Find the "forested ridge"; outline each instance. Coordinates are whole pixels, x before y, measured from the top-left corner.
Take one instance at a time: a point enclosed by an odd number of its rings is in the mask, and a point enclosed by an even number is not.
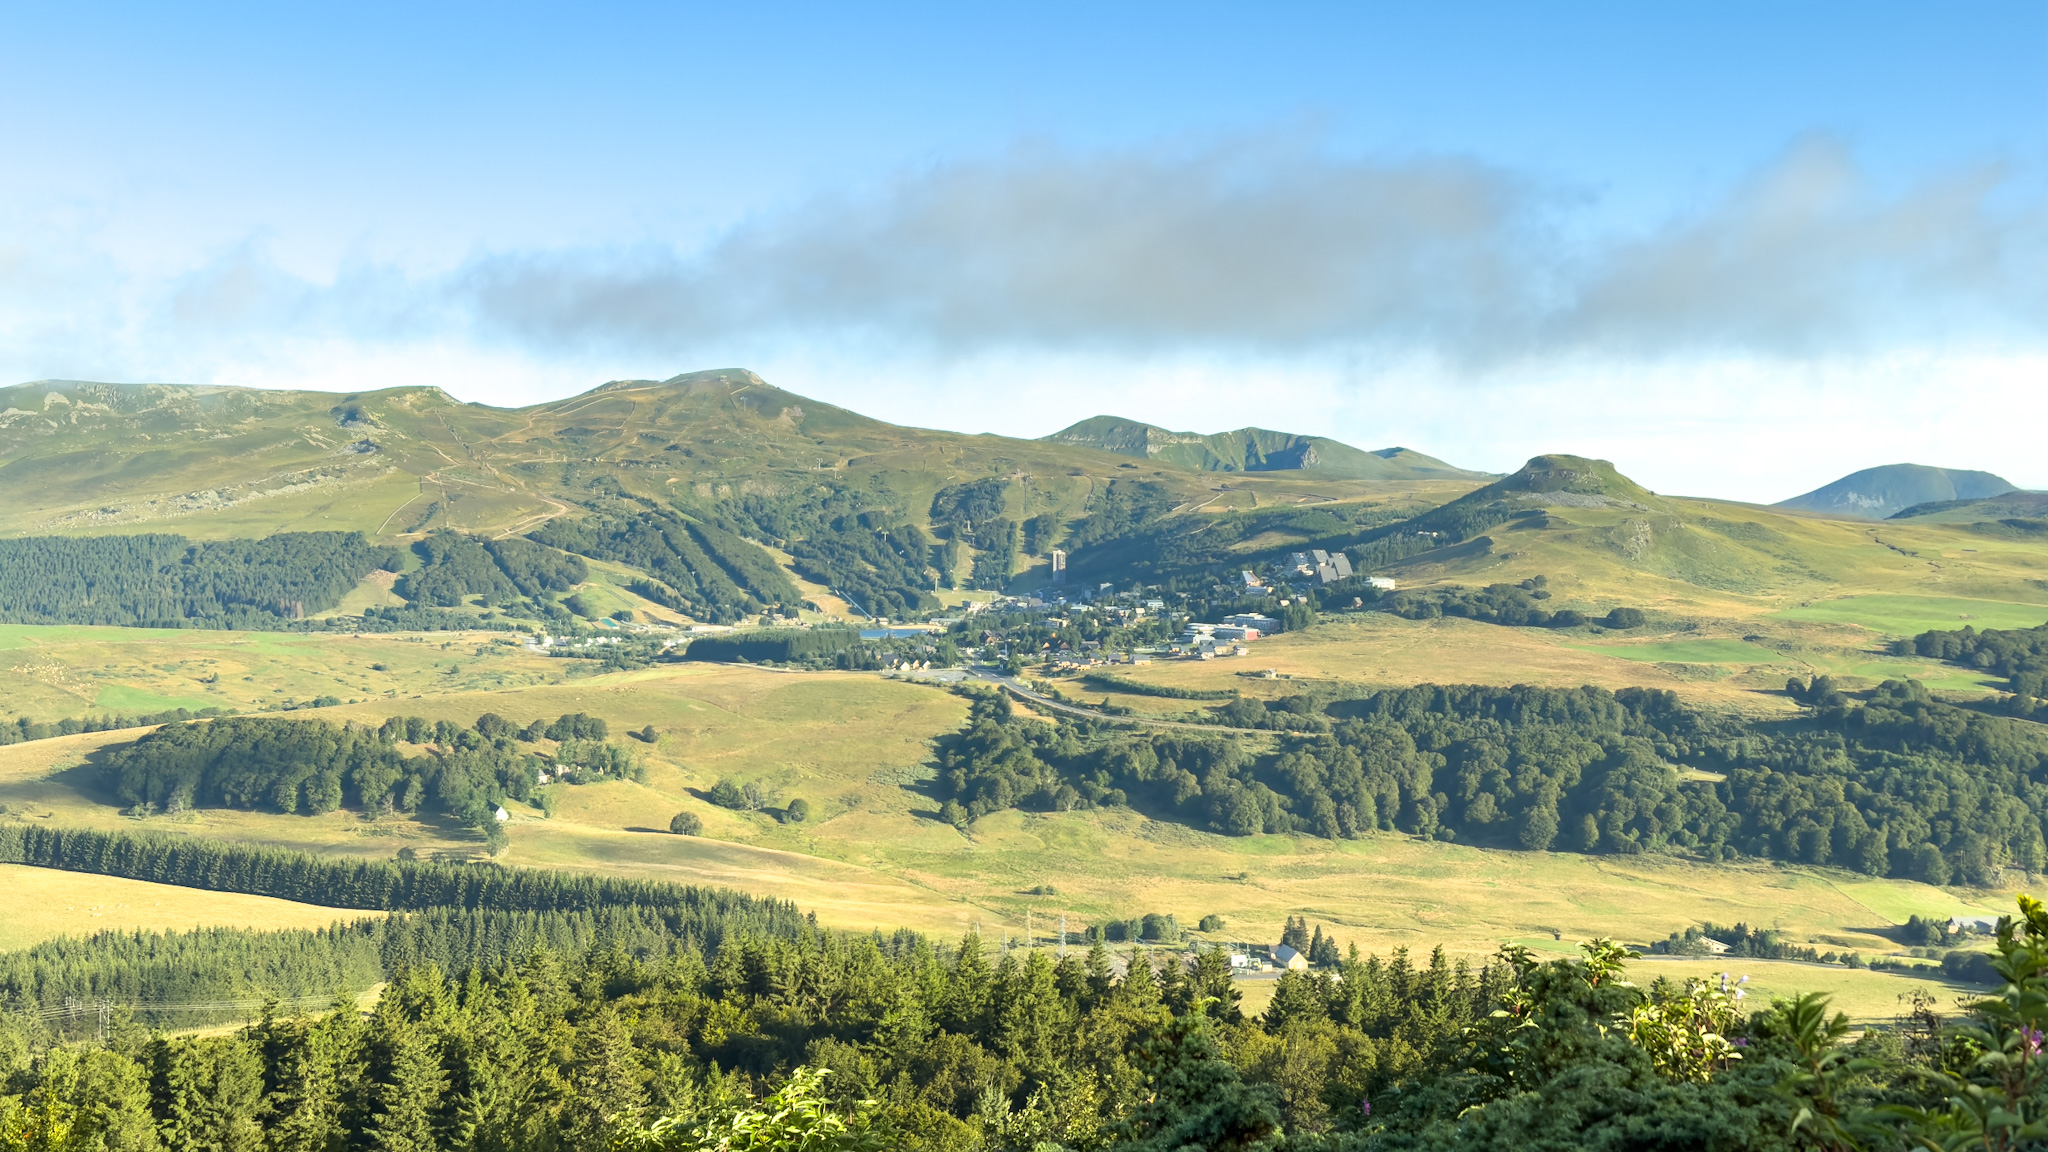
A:
[[[1300,833],[1347,839],[1386,830],[1500,847],[1613,853],[1678,852],[1717,860],[1742,855],[1843,866],[1874,875],[1990,884],[2008,864],[2036,872],[2048,863],[2048,735],[2040,727],[1934,701],[1917,682],[1887,681],[1861,702],[1828,694],[1798,720],[1764,721],[1696,712],[1665,691],[1423,685],[1413,688],[1297,695],[1269,703],[1242,697],[1216,708],[1215,718],[1234,727],[1275,728],[1270,740],[1223,733],[1136,733],[1062,715],[1053,724],[1018,718],[1003,695],[977,693],[967,726],[941,743],[940,791],[946,817],[961,824],[1009,806],[1053,810],[1122,803],[1226,834]]]
[[[330,609],[372,570],[398,568],[398,552],[353,532],[282,533],[261,539],[192,542],[181,536],[158,534],[94,537],[28,537],[0,540],[0,622],[165,627],[264,628]]]
[[[701,619],[727,624],[770,606],[792,610],[801,600],[795,587],[766,551],[721,527],[651,509],[633,507],[611,510],[578,520],[554,520],[532,534],[535,541],[563,551],[626,565],[657,580],[635,590],[649,599]]]

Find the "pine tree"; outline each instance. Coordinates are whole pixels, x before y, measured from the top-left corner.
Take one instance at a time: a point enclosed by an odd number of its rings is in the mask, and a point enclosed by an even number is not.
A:
[[[438,1041],[422,1027],[402,1020],[387,1039],[391,1059],[387,1079],[377,1092],[378,1111],[370,1131],[372,1145],[381,1152],[437,1152],[436,1114],[448,1088]]]
[[[618,1136],[632,1128],[647,1100],[631,1037],[616,1013],[608,1006],[593,1015],[577,1032],[575,1061],[570,1078],[572,1088],[565,1120],[565,1133],[572,1146],[585,1152],[604,1152]]]

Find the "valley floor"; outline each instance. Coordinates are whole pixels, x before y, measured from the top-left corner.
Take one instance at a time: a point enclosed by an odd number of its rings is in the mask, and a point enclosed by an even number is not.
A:
[[[1342,843],[1301,836],[1224,837],[1123,809],[1046,814],[1006,811],[982,818],[967,836],[937,818],[930,740],[961,725],[966,703],[944,689],[859,673],[807,673],[715,665],[673,665],[558,682],[545,675],[566,662],[507,655],[506,668],[534,666],[531,683],[366,701],[303,714],[370,721],[400,713],[468,721],[489,710],[518,723],[577,710],[604,716],[616,731],[654,725],[647,781],[559,787],[555,817],[522,806],[509,821],[510,862],[717,885],[793,900],[832,926],[854,929],[909,927],[952,937],[978,926],[986,937],[1050,942],[1064,914],[1072,927],[1151,912],[1173,913],[1186,925],[1213,913],[1227,923],[1213,938],[1270,943],[1288,915],[1302,915],[1367,951],[1447,949],[1474,960],[1511,941],[1548,953],[1600,935],[1644,944],[1702,920],[1770,926],[1827,949],[1879,954],[1898,947],[1880,933],[1910,916],[1997,915],[2009,906],[2005,893],[1948,890],[1834,870],[1753,862],[1711,865],[1662,857],[1498,851],[1387,834]],[[134,737],[134,732],[85,734],[0,748],[0,819],[110,829],[152,829],[382,859],[403,848],[468,857],[481,849],[472,834],[427,820],[370,819],[344,810],[316,818],[220,809],[140,820],[122,815],[89,762],[94,749]],[[806,798],[815,815],[800,826],[716,807],[703,796],[722,777],[759,782],[774,799]],[[1808,965],[1781,965],[1773,985],[1856,988],[1869,1009],[1915,980]],[[179,922],[313,923],[325,912],[216,903],[163,914]],[[80,926],[52,915],[47,924],[10,917],[7,945]],[[691,838],[662,831],[677,810],[700,814],[705,834]],[[136,902],[102,893],[65,898],[71,908]],[[166,926],[173,920],[126,917],[109,925]]]

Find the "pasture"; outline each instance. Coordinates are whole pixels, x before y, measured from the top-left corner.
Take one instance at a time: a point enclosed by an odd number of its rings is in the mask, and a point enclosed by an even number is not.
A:
[[[1979,630],[2033,628],[2048,622],[2048,604],[1933,596],[1873,594],[1812,601],[1773,613],[1782,619],[1846,624],[1888,636],[1909,636],[1932,629],[1954,630],[1969,625]]]
[[[1749,862],[1709,865],[1662,857],[1497,851],[1386,834],[1343,843],[1298,836],[1226,837],[1120,810],[990,814],[964,834],[936,819],[931,740],[961,723],[965,701],[940,689],[858,673],[797,673],[745,667],[679,665],[510,689],[359,703],[312,715],[369,720],[406,713],[466,720],[491,710],[517,722],[579,710],[606,717],[616,732],[653,724],[657,742],[636,747],[648,764],[648,781],[556,787],[556,815],[517,806],[505,862],[718,885],[795,900],[832,926],[858,930],[906,926],[952,937],[978,926],[990,938],[1023,936],[1027,915],[1041,940],[1065,913],[1072,927],[1158,911],[1191,923],[1209,913],[1225,918],[1224,938],[1270,943],[1288,915],[1304,915],[1366,951],[1443,946],[1475,960],[1509,940],[1569,942],[1604,935],[1644,944],[1702,920],[1775,926],[1795,939],[1877,954],[1898,948],[1883,933],[1909,915],[1998,914],[2009,906],[2006,894],[1942,889],[1828,869]],[[225,809],[138,820],[120,815],[84,761],[93,748],[133,736],[108,732],[0,748],[0,798],[13,818],[106,828],[158,829],[335,854],[388,858],[400,848],[462,856],[480,851],[474,835],[432,822],[335,812],[317,818]],[[722,777],[763,785],[773,808],[801,795],[814,812],[803,825],[710,805],[703,794]],[[705,819],[705,835],[685,838],[660,830],[682,809]]]
[[[200,927],[242,927],[258,929],[323,928],[336,921],[383,916],[380,912],[334,909],[260,896],[216,892],[119,878],[0,863],[0,891],[7,893],[7,911],[0,915],[0,951],[18,950],[57,936],[83,936],[110,930],[162,932],[188,930]]]

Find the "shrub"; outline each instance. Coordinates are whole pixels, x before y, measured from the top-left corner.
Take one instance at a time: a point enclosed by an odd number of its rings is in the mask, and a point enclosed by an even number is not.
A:
[[[1642,626],[1646,620],[1641,609],[1618,607],[1611,610],[1601,622],[1607,628],[1619,630],[1633,629]]]
[[[785,808],[785,814],[788,821],[798,823],[806,821],[810,813],[810,807],[807,801],[800,798],[790,800]]]
[[[640,730],[628,733],[633,737],[646,743],[653,744],[658,741],[658,734],[650,723]]]
[[[1222,931],[1225,927],[1225,922],[1220,915],[1209,914],[1202,917],[1198,924],[1198,930],[1205,932]]]
[[[1146,913],[1140,921],[1140,938],[1147,941],[1169,943],[1179,941],[1181,933],[1176,918],[1169,914]]]
[[[669,830],[674,834],[694,836],[702,833],[702,820],[697,814],[685,811],[677,813],[670,821]]]
[[[735,810],[742,810],[748,807],[747,797],[741,786],[729,778],[720,778],[709,791],[708,798],[712,804]]]

